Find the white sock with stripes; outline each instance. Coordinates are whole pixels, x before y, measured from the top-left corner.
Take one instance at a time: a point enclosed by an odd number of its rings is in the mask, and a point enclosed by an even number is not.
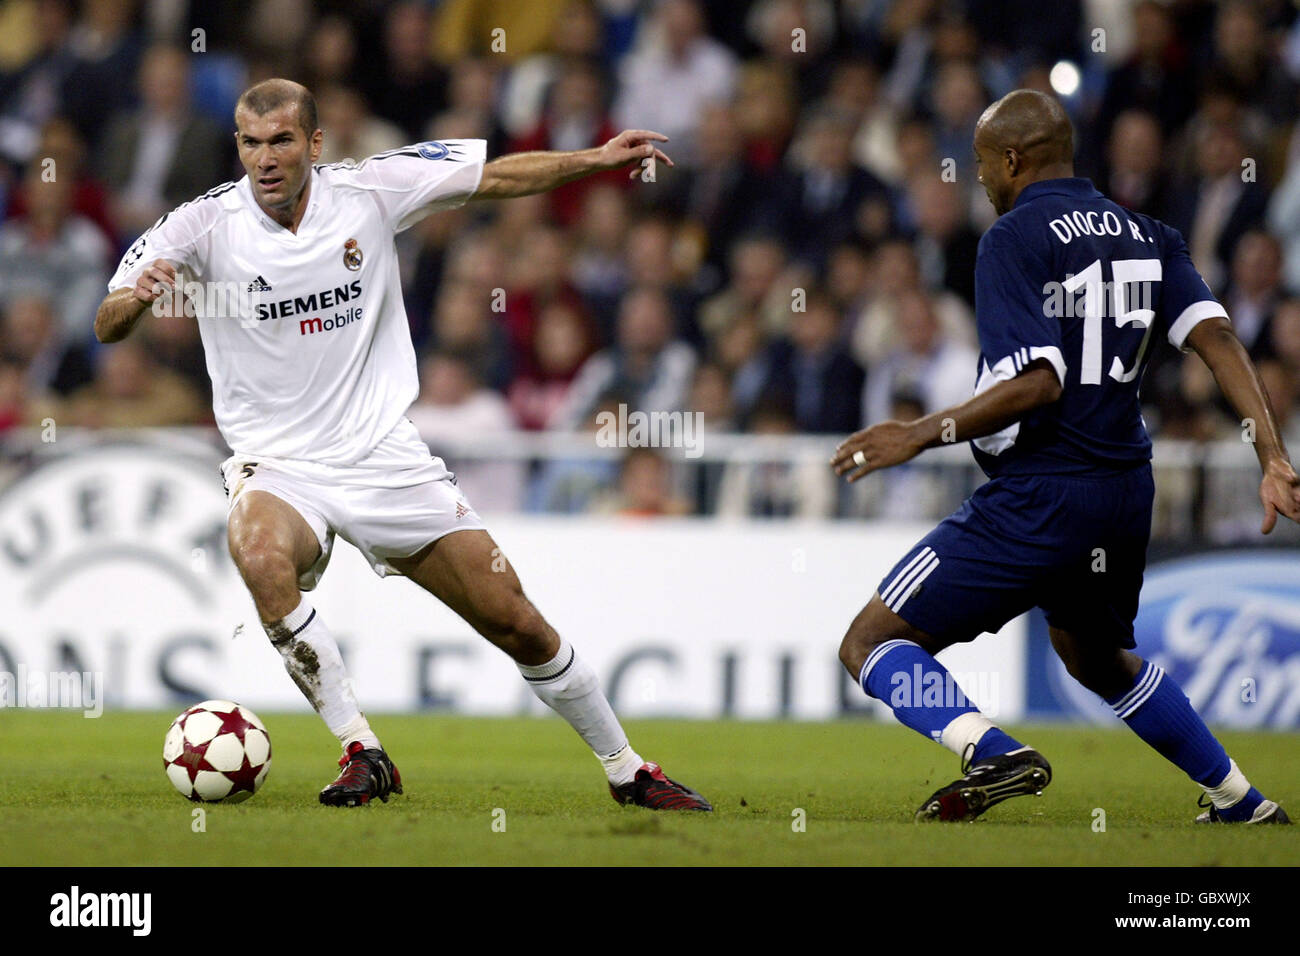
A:
[[[322,619],[304,598],[298,606],[280,621],[264,624],[264,628],[273,645],[281,655],[288,673],[345,749],[354,741],[359,741],[367,748],[380,748],[380,743],[359,707],[338,646]]]
[[[600,687],[595,673],[567,641],[561,638],[560,649],[551,661],[535,666],[516,664],[536,696],[571,724],[600,760],[610,782],[616,786],[632,781],[643,760],[630,745],[627,737]]]

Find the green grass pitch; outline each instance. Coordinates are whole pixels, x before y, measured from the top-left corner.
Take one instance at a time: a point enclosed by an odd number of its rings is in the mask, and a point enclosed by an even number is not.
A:
[[[373,723],[402,772],[407,793],[363,809],[320,807],[315,793],[334,776],[337,745],[313,715],[263,714],[273,742],[273,766],[263,790],[242,805],[206,805],[205,832],[194,832],[193,805],[174,792],[162,771],[161,746],[173,713],[110,713],[92,720],[70,712],[8,710],[0,715],[0,751],[9,756],[9,771],[0,777],[0,865],[326,865],[339,862],[338,846],[364,846],[370,864],[983,865],[1295,865],[1300,859],[1300,827],[1239,828],[1194,826],[1196,788],[1132,735],[1122,731],[1047,726],[1011,728],[1050,757],[1056,778],[1042,797],[1009,800],[970,825],[915,825],[910,815],[923,798],[958,774],[957,758],[899,726],[868,722],[816,724],[633,720],[627,728],[640,752],[713,800],[715,814],[661,814],[617,806],[608,796],[597,762],[559,719],[492,719],[437,716],[375,716]],[[1255,784],[1296,813],[1300,808],[1296,774],[1300,742],[1294,733],[1224,733],[1221,738]],[[1094,831],[1097,808],[1105,812],[1105,832]]]

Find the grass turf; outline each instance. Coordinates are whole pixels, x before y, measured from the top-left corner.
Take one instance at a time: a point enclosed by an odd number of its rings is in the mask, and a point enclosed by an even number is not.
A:
[[[195,806],[175,793],[162,771],[161,747],[172,713],[109,713],[93,721],[68,712],[9,710],[0,715],[0,752],[8,755],[10,772],[0,776],[0,865],[326,865],[340,862],[338,847],[364,845],[369,864],[990,865],[1295,865],[1300,859],[1300,828],[1195,827],[1197,788],[1129,733],[1073,727],[1032,727],[1017,730],[1052,760],[1055,779],[1042,798],[1019,798],[1001,804],[971,825],[915,825],[910,816],[922,799],[958,774],[957,758],[899,726],[867,722],[817,724],[662,721],[629,721],[629,733],[643,755],[712,799],[716,814],[658,814],[613,804],[594,758],[559,719],[496,719],[431,716],[378,716],[372,721],[403,774],[407,794],[361,809],[320,807],[315,793],[335,775],[336,745],[313,715],[263,714],[273,742],[273,765],[263,790],[242,805],[204,805],[206,832],[193,832]],[[1255,783],[1294,812],[1300,809],[1294,774],[1300,743],[1292,733],[1224,733],[1220,738]],[[1095,832],[1096,808],[1105,812],[1105,832]],[[805,829],[796,833],[797,809],[805,812]]]

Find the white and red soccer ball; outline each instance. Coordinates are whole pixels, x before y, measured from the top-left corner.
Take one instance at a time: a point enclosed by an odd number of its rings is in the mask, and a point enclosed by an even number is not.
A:
[[[239,802],[252,796],[266,779],[271,763],[271,746],[265,726],[251,710],[228,700],[208,700],[186,709],[173,722],[166,735],[163,749],[164,767],[168,778],[182,795],[195,802]]]

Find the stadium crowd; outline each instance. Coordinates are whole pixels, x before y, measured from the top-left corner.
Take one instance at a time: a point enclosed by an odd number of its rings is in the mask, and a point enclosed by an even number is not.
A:
[[[231,132],[233,102],[245,85],[273,75],[302,80],[317,94],[328,162],[431,139],[484,137],[490,152],[599,146],[624,126],[664,131],[676,167],[632,183],[621,171],[572,183],[550,194],[439,213],[401,235],[403,287],[423,388],[411,415],[431,443],[484,434],[590,428],[596,412],[622,404],[645,411],[698,411],[712,432],[841,435],[878,419],[920,415],[966,398],[976,375],[973,271],[978,238],[994,217],[973,170],[972,127],[989,102],[1021,85],[1057,92],[1075,121],[1079,172],[1121,203],[1177,226],[1261,369],[1288,436],[1300,427],[1300,20],[1287,0],[1052,0],[443,0],[429,3],[368,0],[0,0],[0,431],[53,418],[61,425],[100,427],[211,423],[210,386],[195,322],[182,316],[152,318],[137,336],[108,348],[94,341],[91,321],[120,254],[165,211],[239,175]],[[551,461],[524,474],[498,470],[488,482],[502,507],[574,510],[605,507],[641,513],[801,510],[763,495],[764,474],[706,482],[686,495],[669,483],[663,456],[631,453],[622,463]],[[1201,361],[1158,347],[1144,389],[1146,423],[1157,436],[1198,440],[1241,434]]]

